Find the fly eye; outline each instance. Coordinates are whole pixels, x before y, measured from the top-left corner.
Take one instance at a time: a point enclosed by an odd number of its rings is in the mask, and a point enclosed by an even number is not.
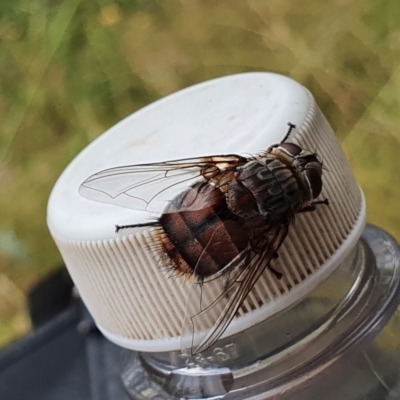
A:
[[[314,168],[308,168],[305,170],[306,174],[306,175],[311,187],[313,196],[314,199],[318,197],[321,192],[322,187],[322,183],[321,176],[320,172]]]
[[[295,156],[301,153],[302,149],[298,146],[292,143],[282,143],[278,146],[280,147],[287,151],[290,154],[294,156]]]

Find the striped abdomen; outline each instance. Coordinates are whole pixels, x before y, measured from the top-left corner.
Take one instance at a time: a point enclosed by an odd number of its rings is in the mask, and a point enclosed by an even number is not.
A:
[[[220,190],[207,183],[197,183],[175,198],[166,209],[160,218],[160,222],[163,229],[163,234],[161,240],[165,251],[180,272],[205,277],[212,275],[222,269],[246,247],[249,241],[247,233],[241,228],[241,224],[229,210],[226,204],[224,195]]]

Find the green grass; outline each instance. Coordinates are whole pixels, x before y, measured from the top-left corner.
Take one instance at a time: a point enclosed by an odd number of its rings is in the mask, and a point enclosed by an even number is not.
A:
[[[292,77],[310,89],[342,142],[359,182],[366,194],[370,221],[383,227],[400,240],[400,189],[398,174],[400,170],[399,96],[400,90],[400,3],[387,0],[379,2],[338,0],[327,2],[307,0],[301,3],[294,0],[204,1],[108,1],[86,2],[79,0],[18,1],[3,0],[0,4],[0,115],[2,130],[0,137],[0,183],[2,190],[0,201],[0,345],[4,345],[30,328],[23,298],[31,287],[63,262],[46,228],[46,204],[51,189],[59,175],[74,156],[98,135],[125,116],[153,101],[179,89],[210,78],[245,71],[275,71]]]

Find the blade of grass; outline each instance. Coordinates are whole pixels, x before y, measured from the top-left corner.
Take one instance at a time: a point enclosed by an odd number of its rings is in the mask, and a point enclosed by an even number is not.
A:
[[[43,42],[41,48],[38,52],[41,56],[42,62],[41,66],[36,73],[36,77],[33,80],[34,83],[31,88],[27,89],[25,100],[22,104],[15,105],[10,114],[10,121],[8,131],[4,133],[8,140],[0,154],[0,175],[4,172],[12,145],[19,132],[19,129],[36,95],[48,68],[57,50],[61,45],[81,0],[69,0],[62,3],[58,11],[52,19],[47,25],[48,35],[50,37],[49,44]],[[46,46],[48,46],[47,52],[44,51]],[[48,53],[43,55],[43,52]]]

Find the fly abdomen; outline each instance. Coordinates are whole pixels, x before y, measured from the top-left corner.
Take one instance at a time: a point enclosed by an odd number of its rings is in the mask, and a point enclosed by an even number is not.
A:
[[[248,235],[242,228],[240,223],[228,209],[223,195],[219,190],[210,184],[196,184],[174,199],[165,210],[160,219],[160,223],[163,229],[163,234],[161,241],[165,251],[180,273],[189,273],[203,278],[211,275],[221,270],[245,248],[249,241]]]

